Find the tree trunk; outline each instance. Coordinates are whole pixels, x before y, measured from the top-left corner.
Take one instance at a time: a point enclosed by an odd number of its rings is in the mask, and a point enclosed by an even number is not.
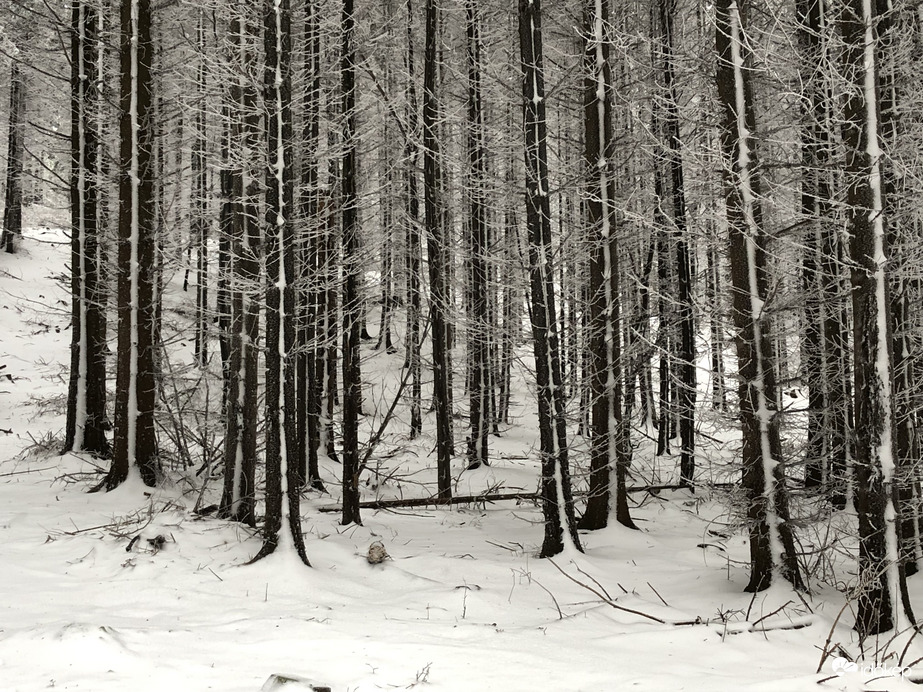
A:
[[[899,524],[895,475],[897,460],[894,442],[893,359],[891,349],[887,230],[882,172],[879,107],[877,37],[876,27],[879,17],[872,0],[851,0],[843,6],[840,22],[845,45],[843,67],[853,87],[846,98],[844,136],[847,149],[846,172],[854,325],[855,429],[863,432],[855,439],[856,507],[859,518],[859,592],[856,628],[863,636],[895,629],[900,631],[914,621],[906,595],[905,573],[899,557]]]
[[[695,464],[695,436],[694,417],[696,396],[695,331],[692,297],[693,279],[688,240],[684,175],[681,148],[679,110],[675,73],[674,40],[674,19],[677,11],[676,0],[659,0],[659,47],[663,84],[662,134],[667,143],[663,154],[670,174],[672,225],[672,238],[676,254],[676,320],[679,331],[677,355],[678,373],[675,408],[679,424],[680,444],[680,484],[686,487],[693,487]]]
[[[232,207],[230,248],[231,280],[230,300],[231,318],[230,323],[225,445],[225,478],[219,516],[255,526],[255,473],[257,452],[259,337],[259,268],[262,249],[258,218],[257,181],[254,160],[259,149],[260,116],[257,107],[257,92],[247,73],[254,61],[254,46],[258,33],[247,6],[241,2],[235,9],[229,29],[230,63],[235,74],[229,92],[231,149],[236,157],[228,173]]]
[[[522,75],[522,94],[526,188],[526,220],[529,237],[529,265],[531,296],[531,317],[538,396],[541,460],[541,491],[545,530],[541,557],[553,557],[569,547],[582,550],[577,532],[570,484],[565,407],[557,329],[553,279],[547,156],[544,76],[540,0],[519,0],[518,24]]]
[[[467,455],[468,469],[474,469],[488,463],[488,436],[490,427],[491,371],[489,346],[490,328],[488,309],[489,292],[488,275],[489,237],[486,188],[487,178],[487,163],[481,83],[480,11],[477,0],[465,0],[468,75],[467,152],[469,171],[467,190],[469,207],[470,267],[468,342],[470,421]]]
[[[359,419],[361,407],[360,335],[363,309],[360,288],[361,258],[360,258],[356,179],[357,148],[356,133],[356,52],[354,44],[354,28],[355,22],[353,0],[343,0],[343,44],[341,66],[344,130],[343,128],[344,147],[342,177],[342,236],[345,278],[343,293],[343,458],[342,462],[343,502],[342,524],[361,523],[359,508]]]
[[[103,486],[110,491],[127,479],[131,467],[137,467],[145,484],[153,487],[156,480],[156,441],[154,425],[154,412],[156,400],[155,355],[156,344],[155,285],[156,278],[153,143],[151,63],[153,58],[150,0],[122,0],[120,17],[121,25],[120,63],[120,161],[117,316],[118,334],[114,450],[113,461]]]
[[[202,57],[197,67],[195,88],[197,100],[193,118],[194,137],[191,154],[192,186],[190,235],[196,251],[196,286],[194,352],[195,361],[200,368],[204,368],[208,361],[208,335],[209,327],[208,296],[208,231],[210,224],[208,205],[208,173],[205,161],[208,134],[206,118],[207,100],[206,68],[205,57],[207,50],[205,35],[205,11],[199,8],[196,29],[197,45]]]
[[[11,64],[8,138],[7,147],[7,165],[2,234],[0,244],[8,254],[14,252],[14,239],[22,236],[22,213],[23,197],[22,184],[24,160],[25,94],[24,77],[20,63],[14,59]]]
[[[414,439],[422,432],[421,337],[421,242],[419,226],[419,206],[417,168],[419,157],[419,140],[418,105],[416,96],[412,0],[407,0],[407,44],[406,59],[407,81],[407,140],[405,144],[406,166],[405,170],[406,244],[406,257],[405,261],[407,289],[406,334],[406,367],[410,367],[410,439]]]
[[[289,0],[265,0],[263,33],[265,51],[264,90],[268,161],[266,199],[266,347],[265,370],[266,448],[266,511],[263,530],[263,545],[252,561],[258,560],[274,552],[280,545],[293,548],[300,559],[308,566],[301,526],[299,468],[292,458],[295,442],[295,365],[293,354],[295,331],[295,311],[294,178],[292,148],[293,139],[291,81],[291,13]]]
[[[305,88],[302,107],[304,116],[301,146],[302,152],[301,184],[302,188],[301,213],[305,230],[298,242],[301,256],[299,277],[303,284],[297,295],[299,316],[296,392],[297,398],[297,460],[301,480],[316,490],[324,492],[325,488],[319,473],[319,451],[321,435],[323,375],[318,373],[318,364],[323,362],[323,342],[325,335],[322,327],[324,284],[319,263],[326,234],[329,205],[321,196],[319,188],[319,170],[316,152],[320,143],[321,55],[321,41],[319,29],[319,9],[312,0],[305,4],[304,35]]]
[[[778,567],[775,559],[782,557],[781,573],[797,588],[802,587],[789,515],[778,419],[775,409],[777,398],[769,315],[765,307],[769,279],[766,264],[766,235],[762,228],[761,183],[753,135],[756,130],[750,75],[751,66],[746,48],[744,15],[736,0],[719,0],[716,6],[717,85],[723,112],[721,139],[725,161],[727,204],[733,291],[732,310],[737,336],[740,411],[743,442],[743,483],[746,493],[750,540],[751,574],[746,590],[755,592],[768,588]]]
[[[72,322],[71,362],[64,451],[85,451],[100,457],[107,457],[111,450],[105,435],[106,421],[105,355],[106,351],[105,285],[100,282],[98,262],[99,244],[98,213],[99,185],[97,119],[98,114],[97,67],[98,22],[96,10],[86,2],[74,2],[72,9],[71,44],[71,259]]]
[[[829,62],[827,17],[824,4],[818,0],[798,0],[800,57],[804,66],[805,95],[802,108],[802,153],[803,165],[801,199],[801,210],[807,222],[802,272],[802,284],[805,291],[805,327],[802,345],[804,380],[808,388],[808,421],[805,482],[806,487],[821,487],[834,506],[845,507],[846,457],[845,434],[845,391],[842,385],[842,370],[839,366],[843,328],[840,322],[838,248],[838,228],[829,222],[832,196],[830,174],[832,97],[823,72],[816,67]]]
[[[588,504],[580,523],[581,528],[598,529],[607,526],[612,496],[610,488],[610,468],[614,465],[616,471],[615,508],[617,521],[627,527],[635,528],[629,512],[625,482],[630,455],[628,429],[623,418],[621,352],[622,337],[618,258],[617,219],[614,204],[614,183],[613,166],[615,151],[611,112],[612,77],[609,66],[608,5],[605,0],[589,0],[584,8],[585,55],[584,100],[584,154],[589,195],[585,204],[587,233],[590,247],[589,308],[589,335],[590,379],[592,395],[591,429],[591,461]]]
[[[437,128],[438,104],[435,90],[437,65],[436,52],[438,14],[435,0],[425,0],[424,96],[422,117],[424,160],[424,217],[431,292],[431,318],[433,373],[433,396],[436,418],[437,485],[439,497],[451,497],[451,460],[453,445],[451,422],[451,387],[450,383],[451,355],[449,349],[450,338],[446,316],[449,302],[446,257],[444,217]]]

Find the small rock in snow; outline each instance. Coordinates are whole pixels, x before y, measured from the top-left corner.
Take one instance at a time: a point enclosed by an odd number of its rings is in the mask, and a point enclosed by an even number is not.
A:
[[[369,547],[367,557],[367,561],[371,564],[380,564],[390,557],[381,541],[374,541]]]
[[[332,692],[330,687],[316,682],[301,676],[286,674],[272,674],[266,681],[261,688],[261,692]]]

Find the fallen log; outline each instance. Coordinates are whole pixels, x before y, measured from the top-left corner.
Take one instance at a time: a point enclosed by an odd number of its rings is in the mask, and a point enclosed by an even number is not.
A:
[[[381,500],[360,502],[359,507],[363,509],[378,509],[401,508],[474,503],[484,503],[511,500],[537,500],[541,497],[535,493],[495,493],[487,494],[459,496],[447,498],[433,496],[424,498],[416,498]],[[332,513],[343,511],[340,506],[319,507],[319,512]]]
[[[455,504],[482,503],[515,500],[538,501],[542,497],[536,493],[489,493],[487,494],[459,496],[447,498],[433,496],[422,498],[413,498],[378,500],[360,502],[359,507],[365,509],[409,508],[431,506],[443,506]],[[688,486],[676,484],[666,485],[634,486],[626,488],[628,493],[645,492],[655,493],[664,490],[676,490],[689,489]],[[341,506],[327,506],[318,508],[321,513],[334,513],[342,511]],[[707,487],[736,487],[735,483],[715,483]]]

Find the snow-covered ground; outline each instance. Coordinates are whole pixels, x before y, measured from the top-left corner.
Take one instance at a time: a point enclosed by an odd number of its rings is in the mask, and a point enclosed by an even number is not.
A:
[[[674,492],[634,495],[639,532],[616,527],[581,535],[587,553],[562,555],[553,562],[535,558],[542,536],[539,510],[530,503],[364,512],[364,526],[340,527],[337,514],[318,511],[337,504],[337,465],[328,461],[322,469],[332,495],[306,494],[302,509],[310,569],[282,554],[247,566],[261,539],[240,525],[194,515],[203,477],[148,490],[136,480],[109,494],[87,494],[101,471],[90,459],[59,454],[67,379],[69,301],[60,277],[66,270],[67,248],[59,231],[31,230],[17,255],[0,255],[0,464],[0,690],[187,691],[256,692],[273,672],[310,677],[338,692],[420,688],[436,692],[486,690],[780,690],[917,690],[892,670],[923,655],[923,645],[904,637],[865,642],[868,670],[844,670],[840,653],[858,654],[851,613],[839,591],[820,583],[803,599],[780,585],[755,597],[742,591],[747,579],[747,544],[721,497]],[[528,389],[517,392],[519,425],[490,441],[496,457],[490,468],[458,473],[459,494],[499,485],[509,489],[535,490],[538,467],[532,451],[537,433]],[[428,458],[431,440],[410,444],[397,421],[365,494],[423,495],[434,476]],[[364,378],[373,384],[402,357],[368,352]],[[392,559],[373,566],[366,559],[370,544],[381,541]],[[368,390],[369,409],[389,398],[373,388]],[[849,562],[840,562],[836,578],[849,582]],[[917,604],[923,591],[917,577],[910,584]],[[817,673],[823,649],[834,650]]]

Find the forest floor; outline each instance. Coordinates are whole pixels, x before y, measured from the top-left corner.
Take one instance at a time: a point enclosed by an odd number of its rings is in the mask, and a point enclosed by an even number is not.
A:
[[[14,256],[0,256],[0,388],[0,690],[24,692],[49,689],[133,692],[256,692],[274,672],[302,676],[330,686],[334,692],[417,689],[435,692],[486,690],[677,690],[844,691],[918,689],[908,678],[923,679],[923,662],[904,679],[892,669],[923,655],[923,644],[904,635],[857,641],[850,605],[836,586],[852,582],[850,516],[829,519],[802,530],[802,546],[814,572],[811,593],[800,596],[780,584],[756,596],[742,592],[748,577],[748,543],[728,499],[716,491],[634,493],[637,532],[617,526],[580,535],[587,552],[561,555],[553,561],[536,558],[542,537],[541,512],[531,501],[364,512],[362,526],[339,527],[339,514],[318,511],[338,504],[338,465],[325,459],[323,475],[331,494],[305,493],[302,511],[310,569],[284,553],[246,566],[261,544],[258,534],[242,526],[194,514],[193,509],[214,501],[221,481],[174,471],[160,488],[147,489],[137,479],[108,494],[88,494],[103,470],[87,457],[57,454],[63,428],[70,335],[65,273],[69,249],[61,232],[35,227]],[[479,493],[489,488],[533,492],[538,478],[533,396],[520,378],[515,407],[516,424],[492,440],[492,466],[456,473],[456,493]],[[432,494],[431,438],[410,442],[399,415],[366,476],[364,499]],[[366,351],[368,430],[372,430],[395,387],[402,355]],[[633,484],[642,485],[665,478],[640,449]],[[839,655],[860,653],[866,651],[866,670],[844,670]],[[366,558],[371,543],[382,542],[391,558],[374,566]],[[838,540],[834,559],[811,557],[813,545]],[[704,427],[712,440],[733,439],[733,430]],[[713,469],[727,463],[728,446],[715,446]],[[922,575],[909,585],[917,605],[923,603]],[[192,300],[171,282],[173,307]],[[674,459],[659,461],[672,474]]]

